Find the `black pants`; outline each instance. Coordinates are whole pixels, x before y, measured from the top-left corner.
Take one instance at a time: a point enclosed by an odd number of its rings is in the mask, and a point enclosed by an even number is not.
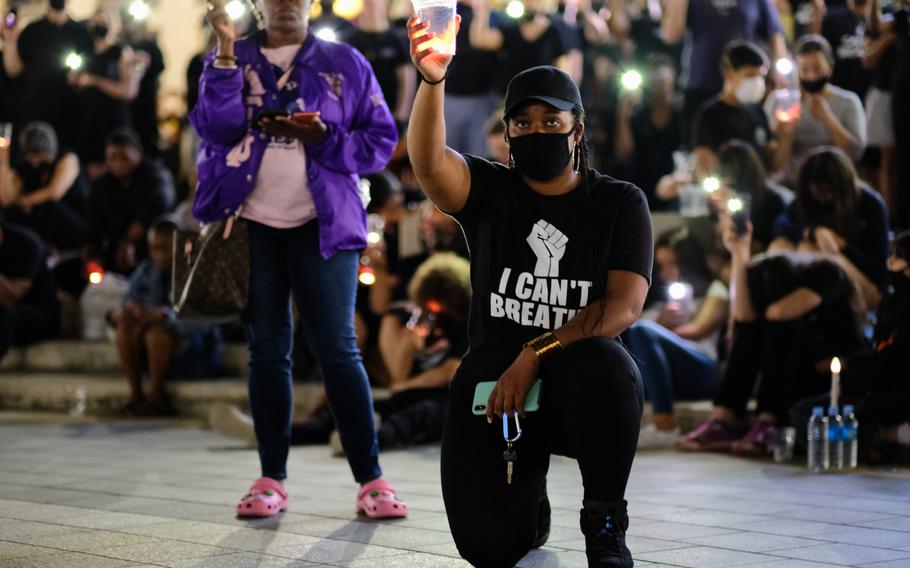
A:
[[[523,436],[515,445],[518,457],[511,486],[506,484],[506,465],[501,456],[505,447],[500,420],[488,425],[485,416],[472,415],[473,396],[476,383],[490,378],[475,378],[460,369],[453,381],[442,447],[441,472],[443,495],[451,531],[461,556],[478,568],[511,568],[531,549],[536,535],[540,500],[544,490],[551,453],[577,459],[582,475],[585,499],[602,502],[622,501],[636,449],[643,405],[642,380],[634,361],[619,342],[605,338],[591,338],[573,344],[541,374],[544,382],[539,411],[528,414],[522,422]]]
[[[48,316],[46,313],[27,305],[18,305],[9,307],[0,306],[0,362],[12,346],[25,346],[54,336],[59,328],[59,320]]]
[[[84,215],[63,201],[51,201],[36,206],[27,212],[18,207],[12,207],[5,210],[4,214],[7,221],[30,228],[38,234],[44,240],[52,244],[60,250],[68,250],[79,249],[83,244],[88,225],[87,221]]]
[[[828,382],[828,377],[815,371],[816,364],[826,357],[834,354],[816,341],[804,341],[798,322],[769,322],[760,320],[752,323],[737,323],[734,332],[734,338],[728,362],[714,404],[731,410],[741,417],[745,414],[748,402],[758,382],[757,399],[757,414],[768,413],[776,417],[781,424],[785,424],[789,417],[789,408],[798,400],[824,391]]]

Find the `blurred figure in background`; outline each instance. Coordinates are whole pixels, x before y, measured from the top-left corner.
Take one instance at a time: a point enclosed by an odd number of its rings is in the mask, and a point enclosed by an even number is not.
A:
[[[129,129],[118,129],[108,137],[105,152],[106,172],[93,183],[91,190],[91,222],[85,254],[87,260],[97,260],[106,268],[128,276],[140,261],[148,257],[146,233],[153,220],[170,211],[174,204],[175,191],[171,175],[161,164],[144,156],[142,145],[135,132]]]
[[[878,148],[880,153],[879,167],[876,186],[883,198],[893,221],[896,210],[896,197],[894,193],[894,177],[896,168],[895,155],[895,124],[892,111],[892,85],[894,78],[894,68],[897,61],[897,46],[898,38],[893,27],[893,10],[889,15],[890,20],[885,26],[879,0],[870,0],[868,5],[869,15],[867,34],[867,43],[862,63],[871,72],[871,84],[865,100],[869,147]]]
[[[158,111],[159,79],[165,68],[164,57],[158,45],[156,36],[147,26],[147,21],[137,21],[127,14],[123,17],[124,27],[124,40],[136,54],[136,65],[144,68],[136,97],[130,105],[133,126],[140,138],[147,156],[158,157]],[[192,85],[187,84],[187,90]]]
[[[822,20],[820,33],[831,45],[834,62],[830,80],[831,84],[855,93],[862,101],[865,97],[871,81],[871,75],[863,63],[868,24],[867,19],[867,0],[847,0],[842,4],[832,4],[827,10]]]

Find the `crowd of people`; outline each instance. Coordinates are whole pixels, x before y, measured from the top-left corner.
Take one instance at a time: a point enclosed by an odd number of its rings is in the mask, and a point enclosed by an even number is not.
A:
[[[900,355],[910,321],[910,198],[910,96],[910,5],[904,0],[673,0],[527,0],[491,6],[487,0],[459,0],[455,56],[438,66],[421,51],[409,5],[368,0],[353,22],[337,17],[327,1],[308,23],[310,2],[261,0],[265,31],[228,18],[216,1],[205,23],[209,45],[187,68],[187,160],[166,165],[155,103],[164,62],[151,31],[105,7],[84,23],[70,19],[65,0],[49,0],[45,16],[24,26],[14,17],[3,22],[0,119],[13,125],[0,147],[0,351],[57,336],[61,326],[61,299],[78,299],[99,272],[129,279],[123,301],[104,311],[131,390],[123,416],[172,415],[166,380],[217,375],[221,368],[220,345],[230,328],[180,321],[170,304],[174,235],[232,215],[250,227],[252,281],[243,334],[250,346],[251,417],[234,407],[213,411],[213,426],[259,447],[264,473],[240,504],[237,513],[268,515],[288,505],[282,485],[289,445],[336,442],[362,486],[357,507],[380,517],[407,513],[378,467],[378,450],[443,439],[446,502],[455,512],[469,474],[454,463],[468,449],[447,433],[446,412],[465,431],[482,427],[451,411],[482,376],[508,384],[530,364],[512,349],[515,337],[552,347],[553,337],[535,337],[530,329],[561,330],[600,304],[595,334],[621,338],[625,350],[558,331],[568,353],[637,375],[654,412],[634,440],[617,440],[613,455],[632,457],[637,446],[768,456],[784,426],[804,426],[807,407],[828,393],[832,358],[844,362],[843,400],[854,403],[863,428],[862,459],[876,463],[906,457],[910,443],[910,365]],[[627,474],[588,458],[581,470],[613,484],[593,482],[581,525],[612,515],[627,525],[621,494]],[[315,416],[291,418],[291,360],[317,361],[328,396]],[[552,179],[596,189],[572,229],[527,216],[541,209],[562,222],[577,214]],[[710,420],[681,433],[673,403],[707,398],[715,402]],[[640,397],[615,383],[602,386],[624,428],[641,412]],[[584,456],[583,428],[604,426],[576,421],[561,425],[560,452]],[[548,404],[563,404],[590,388],[583,368],[559,364],[582,384],[543,394]],[[609,178],[588,176],[588,167],[638,186],[615,186],[620,205],[597,201]],[[598,231],[624,249],[565,253]],[[546,496],[534,476],[523,478],[532,506],[544,510]],[[515,193],[480,195],[484,187],[509,187],[511,170],[527,176]],[[522,406],[499,386],[490,399],[497,413]],[[468,530],[458,540],[483,565],[487,552]],[[528,221],[521,252],[511,250],[507,227]],[[373,402],[369,386],[389,388],[392,399]],[[655,242],[638,222],[651,213]],[[542,86],[562,90],[563,98],[536,94]],[[537,264],[513,271],[531,251]],[[536,542],[542,529],[534,525],[525,540]]]

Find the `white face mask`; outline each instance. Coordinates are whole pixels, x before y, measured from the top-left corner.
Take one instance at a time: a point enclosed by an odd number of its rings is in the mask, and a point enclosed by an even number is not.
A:
[[[743,104],[756,104],[760,102],[765,93],[765,81],[763,77],[748,77],[740,81],[734,93],[737,100]]]

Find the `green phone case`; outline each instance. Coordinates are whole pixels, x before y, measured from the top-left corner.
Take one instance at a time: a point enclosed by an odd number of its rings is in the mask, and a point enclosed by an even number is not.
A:
[[[485,415],[486,413],[488,399],[497,382],[495,381],[489,381],[487,382],[481,382],[476,385],[472,407],[472,411],[474,415]],[[525,412],[533,412],[539,410],[539,404],[540,392],[542,383],[541,379],[537,379],[532,385],[526,396],[525,403]]]

